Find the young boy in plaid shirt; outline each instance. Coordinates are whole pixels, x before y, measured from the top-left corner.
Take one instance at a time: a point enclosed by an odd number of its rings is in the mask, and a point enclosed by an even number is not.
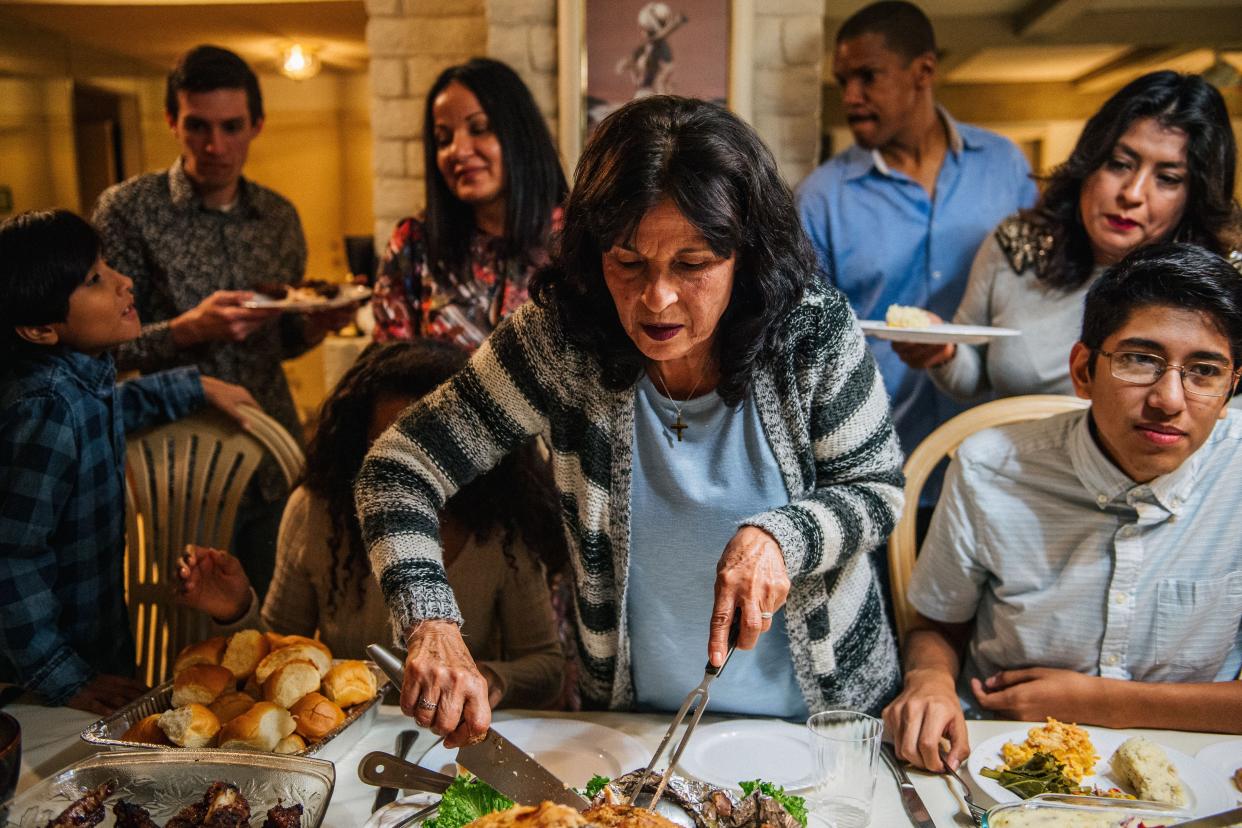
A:
[[[0,679],[41,695],[46,702],[105,714],[146,690],[133,676],[134,646],[123,596],[125,433],[180,418],[208,402],[245,423],[237,405],[255,402],[243,388],[204,376],[192,367],[166,371],[117,384],[115,366],[108,350],[139,335],[140,323],[133,303],[132,282],[102,261],[98,234],[85,220],[66,211],[24,213],[0,224],[0,412]]]

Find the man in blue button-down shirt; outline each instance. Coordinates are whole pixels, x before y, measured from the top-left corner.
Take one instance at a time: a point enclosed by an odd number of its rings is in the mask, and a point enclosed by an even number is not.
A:
[[[1010,141],[985,130],[956,122],[935,101],[933,86],[936,70],[934,32],[925,14],[908,2],[880,2],[860,10],[843,24],[836,38],[834,74],[842,92],[848,123],[856,143],[813,172],[798,188],[797,201],[803,225],[820,257],[827,279],[846,294],[860,319],[883,319],[889,304],[925,307],[943,318],[951,318],[963,294],[972,258],[990,231],[1006,216],[1033,203],[1037,192],[1025,157]],[[903,448],[908,454],[938,425],[962,409],[935,389],[926,372],[907,369],[887,342],[871,342],[893,404],[896,425]],[[926,493],[934,504],[935,490]]]

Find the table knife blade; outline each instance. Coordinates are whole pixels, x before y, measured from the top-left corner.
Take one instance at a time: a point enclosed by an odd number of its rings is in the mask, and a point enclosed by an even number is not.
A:
[[[904,769],[902,768],[893,748],[887,743],[881,743],[881,755],[895,778],[898,785],[903,807],[912,824],[920,828],[936,828],[927,808]]]

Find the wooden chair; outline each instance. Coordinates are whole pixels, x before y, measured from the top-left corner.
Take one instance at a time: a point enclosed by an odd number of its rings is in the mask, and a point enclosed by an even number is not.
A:
[[[169,675],[175,655],[184,645],[209,636],[210,620],[203,614],[175,603],[177,561],[188,543],[228,549],[243,492],[265,454],[270,454],[291,486],[304,473],[305,457],[299,445],[279,423],[254,407],[245,408],[252,428],[244,431],[233,419],[214,409],[206,409],[181,420],[131,435],[127,441],[127,543],[125,569],[126,595],[137,647],[138,676],[154,686]]]
[[[907,594],[917,553],[916,526],[919,498],[923,487],[931,473],[945,456],[951,458],[962,441],[977,431],[1007,424],[1043,418],[1064,412],[1086,408],[1090,402],[1076,397],[1057,395],[1028,395],[1002,399],[982,404],[954,417],[937,428],[918,446],[905,463],[904,511],[888,541],[888,558],[892,600],[899,640],[903,640],[906,633],[913,623],[916,612],[908,601]]]

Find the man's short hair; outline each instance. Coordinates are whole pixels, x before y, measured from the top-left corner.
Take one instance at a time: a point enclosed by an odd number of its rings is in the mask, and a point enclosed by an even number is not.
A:
[[[70,295],[83,283],[99,256],[100,240],[97,232],[86,220],[66,210],[24,212],[0,223],[0,294],[5,298],[0,307],[0,352],[23,346],[24,341],[15,333],[14,327],[42,325],[64,322],[68,315]]]
[[[264,116],[262,96],[257,77],[245,61],[231,51],[213,45],[200,45],[183,54],[167,77],[165,107],[168,114],[175,120],[179,114],[178,92],[196,93],[209,92],[219,89],[242,89],[246,92],[248,107],[252,124],[258,123]]]
[[[1242,275],[1222,257],[1199,246],[1185,243],[1166,243],[1141,247],[1108,269],[1089,290],[1086,298],[1081,341],[1088,349],[1099,350],[1107,338],[1124,326],[1134,311],[1142,307],[1161,306],[1207,314],[1219,332],[1228,338],[1234,367],[1242,363]]]
[[[923,54],[936,51],[934,30],[929,19],[923,11],[913,4],[904,0],[884,0],[862,8],[847,19],[837,32],[835,44],[869,34],[878,34],[882,36],[888,49],[900,55],[908,62]]]

